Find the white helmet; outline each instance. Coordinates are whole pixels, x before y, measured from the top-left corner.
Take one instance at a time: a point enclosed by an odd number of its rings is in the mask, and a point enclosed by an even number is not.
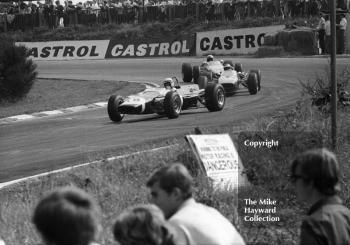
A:
[[[175,87],[175,84],[172,78],[166,78],[163,80],[163,84],[166,89],[171,89]]]

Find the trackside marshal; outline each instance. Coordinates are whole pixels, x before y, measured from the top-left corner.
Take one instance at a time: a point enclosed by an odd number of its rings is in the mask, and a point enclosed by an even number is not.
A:
[[[239,166],[239,158],[238,153],[229,135],[230,134],[211,134],[209,135],[190,135],[186,136],[191,147],[197,158],[201,163],[206,175],[212,179],[215,186],[219,188],[234,188],[238,186]]]
[[[258,48],[262,45],[264,40],[264,36],[269,33],[274,33],[284,28],[284,25],[278,25],[276,26],[270,26],[253,28],[233,29],[217,31],[201,32],[197,32],[196,45],[196,55],[200,56],[209,54],[222,55],[243,54],[247,54],[256,52]]]

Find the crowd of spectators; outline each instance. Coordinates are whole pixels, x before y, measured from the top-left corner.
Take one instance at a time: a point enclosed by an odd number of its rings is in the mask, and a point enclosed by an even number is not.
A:
[[[109,0],[105,1],[91,0],[75,4],[71,1],[59,1],[53,2],[48,3],[36,2],[11,2],[0,5],[0,29],[6,20],[7,25],[7,29],[25,29],[47,25],[51,28],[65,27],[72,25],[81,24],[90,25],[94,24],[123,23],[133,23],[155,21],[165,21],[177,18],[193,17],[200,21],[224,20],[231,21],[242,19],[249,17],[274,17],[278,16],[294,18],[299,16],[304,17],[317,16],[320,11],[328,9],[328,1],[324,0]],[[346,0],[337,0],[337,7],[347,9],[350,1]]]
[[[156,170],[145,183],[149,190],[151,204],[135,204],[116,215],[114,224],[112,228],[114,239],[121,245],[141,244],[146,245],[202,245],[206,244],[227,245],[245,245],[244,240],[233,224],[216,209],[200,203],[195,200],[193,196],[194,183],[189,171],[182,163],[173,163]],[[295,189],[297,201],[306,204],[311,208],[301,223],[300,245],[323,244],[329,244],[346,245],[350,239],[350,211],[342,202],[338,194],[340,190],[340,173],[338,161],[333,153],[324,148],[320,148],[303,152],[295,157],[291,164],[290,180]],[[75,187],[64,187],[53,191],[42,198],[35,207],[32,218],[33,223],[43,239],[44,244],[64,245],[68,244],[83,245],[98,245],[102,229],[101,220],[101,211],[95,199],[83,190]],[[4,241],[0,240],[0,244],[4,244]]]

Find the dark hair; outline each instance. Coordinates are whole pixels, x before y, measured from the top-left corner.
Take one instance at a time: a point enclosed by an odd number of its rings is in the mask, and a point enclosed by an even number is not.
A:
[[[122,212],[118,217],[114,225],[113,232],[116,241],[118,241],[122,245],[174,245],[173,235],[169,232],[164,216],[162,212],[157,206],[150,204],[146,205],[138,205],[127,209]]]
[[[184,199],[186,199],[192,196],[192,177],[185,166],[180,163],[175,163],[170,165],[163,167],[155,172],[146,183],[147,187],[151,187],[158,182],[161,189],[165,190],[167,193],[171,193],[174,189],[174,188],[178,188],[182,191]]]
[[[33,222],[38,230],[47,241],[55,243],[57,245],[86,245],[95,240],[98,232],[98,208],[92,197],[82,190],[74,187],[66,187],[55,191],[43,198],[35,208],[33,218]]]
[[[336,194],[339,190],[339,168],[337,160],[335,155],[331,152],[324,148],[319,149],[309,150],[297,156],[295,160],[292,163],[291,173],[294,174],[298,165],[300,169],[305,181],[312,182],[315,188],[321,193],[327,195],[332,195]]]

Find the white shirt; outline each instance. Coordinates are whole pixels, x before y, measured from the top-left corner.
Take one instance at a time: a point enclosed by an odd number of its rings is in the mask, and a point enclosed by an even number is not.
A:
[[[347,21],[346,18],[342,18],[340,22],[340,27],[339,28],[343,30],[346,30],[347,25]]]
[[[187,237],[190,245],[245,245],[245,243],[240,235],[231,222],[215,209],[205,205],[196,202],[193,198],[189,198],[182,204],[177,212],[168,220],[170,224],[183,230]]]
[[[322,16],[319,21],[317,29],[320,30],[324,30],[325,28],[325,20]]]
[[[330,20],[327,20],[325,23],[325,35],[327,36],[331,36],[331,31]]]

